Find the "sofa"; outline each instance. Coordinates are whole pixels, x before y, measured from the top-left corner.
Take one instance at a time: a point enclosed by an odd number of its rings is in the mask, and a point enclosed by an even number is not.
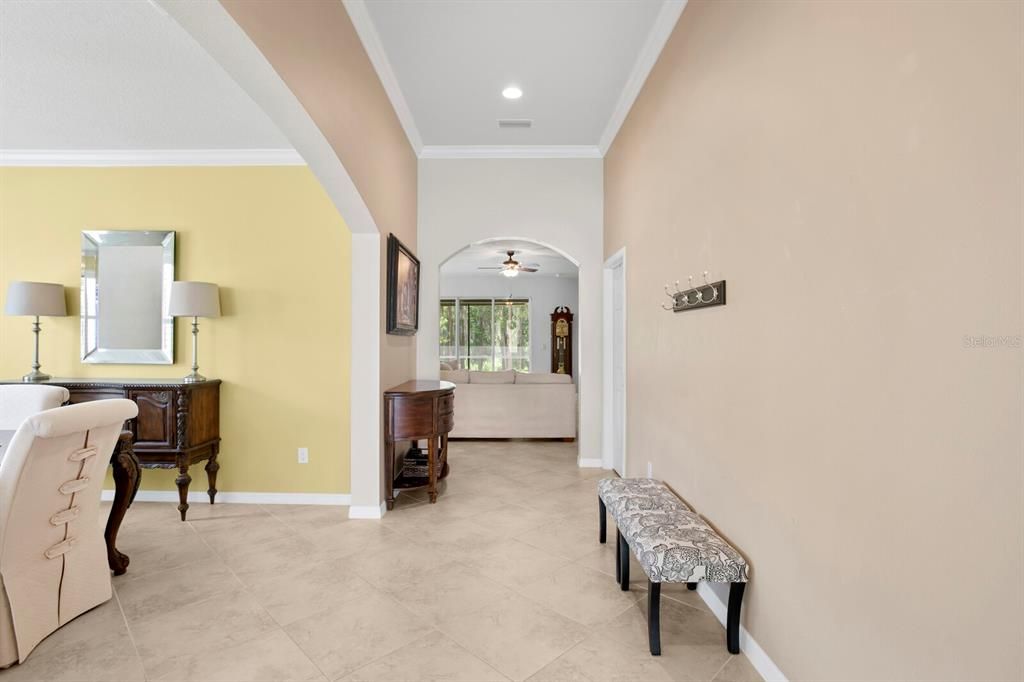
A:
[[[491,372],[441,369],[440,379],[455,383],[455,426],[449,437],[458,438],[551,438],[572,439],[576,438],[577,416],[577,392],[571,376],[562,374],[538,374],[507,371]]]

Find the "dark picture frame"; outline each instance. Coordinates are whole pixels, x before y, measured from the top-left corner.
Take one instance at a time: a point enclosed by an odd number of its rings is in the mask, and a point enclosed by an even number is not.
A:
[[[420,276],[420,263],[413,253],[392,234],[389,233],[387,247],[387,319],[386,334],[414,336],[418,329],[418,315]]]

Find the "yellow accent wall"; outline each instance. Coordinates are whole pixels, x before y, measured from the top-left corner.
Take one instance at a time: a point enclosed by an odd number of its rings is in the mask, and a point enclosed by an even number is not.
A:
[[[176,231],[176,279],[212,281],[220,284],[223,318],[200,321],[200,372],[222,380],[219,491],[343,493],[349,492],[350,232],[311,172],[306,167],[184,168],[0,168],[0,288],[12,280],[60,282],[67,288],[69,317],[42,319],[41,361],[45,372],[61,377],[181,377],[189,372],[191,361],[190,323],[177,321],[174,365],[87,365],[80,362],[79,322],[80,231],[87,229],[167,229]],[[0,317],[0,377],[18,378],[30,368],[32,349],[31,318]],[[145,470],[142,489],[174,490],[173,471]],[[207,489],[201,465],[192,468],[194,492]],[[310,463],[297,465],[296,448],[309,447]]]

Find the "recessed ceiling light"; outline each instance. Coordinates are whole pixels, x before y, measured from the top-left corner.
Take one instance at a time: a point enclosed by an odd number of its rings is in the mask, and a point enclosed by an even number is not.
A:
[[[512,99],[512,100],[521,98],[524,92],[518,87],[513,85],[509,85],[502,91],[502,95],[507,99]]]

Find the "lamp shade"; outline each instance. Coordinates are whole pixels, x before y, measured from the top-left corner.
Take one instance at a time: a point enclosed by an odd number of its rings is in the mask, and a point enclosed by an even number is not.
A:
[[[61,317],[67,315],[63,285],[54,283],[48,283],[17,281],[12,281],[8,287],[5,307],[4,311],[6,315],[19,316],[42,316]]]
[[[214,318],[220,316],[219,290],[217,284],[204,282],[174,281],[171,287],[169,310],[169,315],[175,317],[201,317]]]

